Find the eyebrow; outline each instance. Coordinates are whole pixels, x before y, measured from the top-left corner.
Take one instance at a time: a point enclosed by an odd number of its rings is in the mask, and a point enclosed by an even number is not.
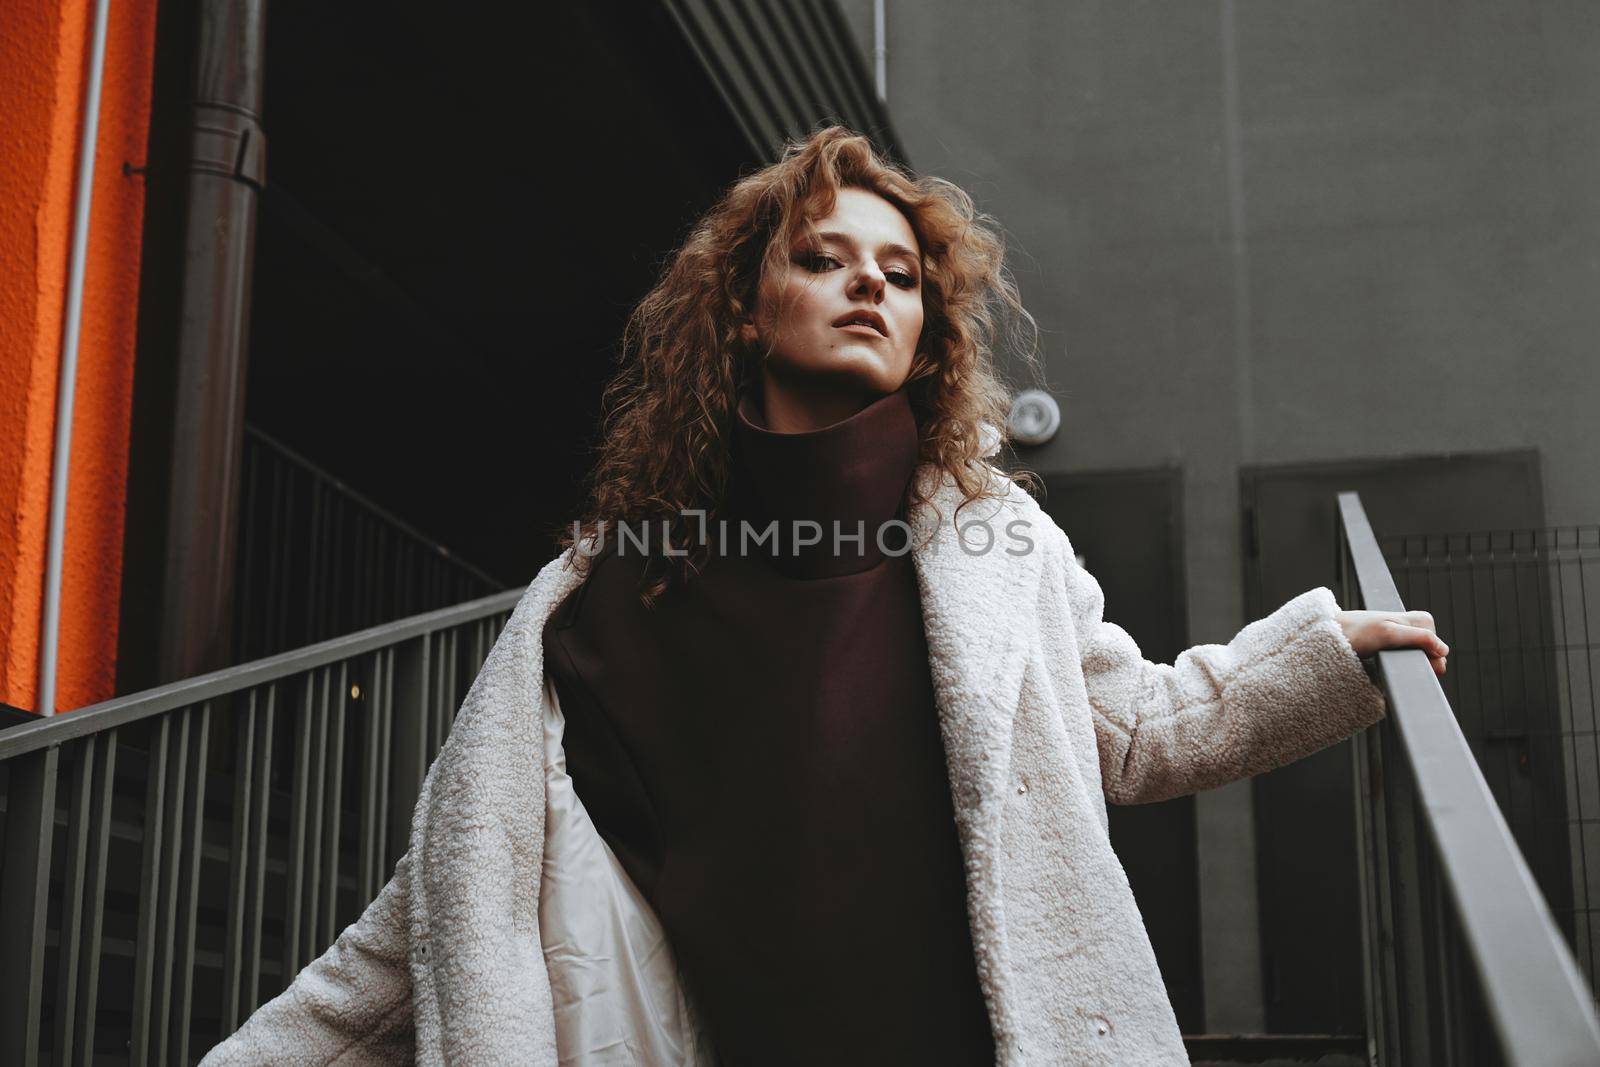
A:
[[[901,244],[892,242],[881,245],[879,251],[894,255],[904,256],[920,266],[920,257],[917,252]],[[835,231],[827,231],[816,234],[819,241],[849,245],[853,245],[855,241],[846,235]]]

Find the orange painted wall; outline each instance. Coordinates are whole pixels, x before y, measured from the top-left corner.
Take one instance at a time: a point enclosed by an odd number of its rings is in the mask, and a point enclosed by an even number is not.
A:
[[[0,357],[0,700],[35,711],[51,472],[69,248],[93,11],[85,0],[6,0],[0,7]],[[144,195],[143,176],[124,174],[124,166],[144,166],[150,113],[156,13],[154,0],[135,0],[110,7],[76,393],[64,554],[57,709],[73,709],[113,696]]]

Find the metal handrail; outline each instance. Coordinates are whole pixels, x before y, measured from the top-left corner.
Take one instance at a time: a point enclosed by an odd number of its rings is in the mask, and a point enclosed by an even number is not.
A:
[[[146,718],[303,673],[426,634],[492,616],[515,606],[526,589],[519,588],[363,630],[302,648],[91,705],[64,715],[41,719],[0,732],[0,761]]]
[[[1377,662],[1398,752],[1414,780],[1416,822],[1424,826],[1506,1061],[1517,1065],[1600,1064],[1600,1031],[1592,996],[1461,731],[1439,681],[1423,652],[1414,649],[1379,652]],[[1396,929],[1393,900],[1372,869],[1387,858],[1372,851],[1374,827],[1384,816],[1367,811],[1362,822],[1363,909],[1369,980],[1383,989],[1369,988],[1368,1001],[1381,1049],[1384,1025],[1395,1026],[1403,1011],[1414,1020],[1426,1005],[1397,1003],[1404,994],[1417,992],[1419,979],[1400,973],[1396,944],[1421,935]],[[1355,592],[1365,609],[1399,611],[1405,608],[1357,493],[1345,492],[1338,495],[1341,546],[1339,557],[1347,606]],[[1370,781],[1369,759],[1357,758],[1358,803],[1377,804],[1374,794],[1384,783]],[[1407,820],[1393,819],[1396,837],[1408,833]],[[1407,884],[1407,892],[1420,899],[1417,885]],[[1382,751],[1374,764],[1381,775]]]

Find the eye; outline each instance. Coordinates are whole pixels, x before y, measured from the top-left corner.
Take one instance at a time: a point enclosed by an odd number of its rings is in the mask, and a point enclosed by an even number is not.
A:
[[[916,278],[908,272],[901,270],[895,270],[890,272],[886,275],[893,283],[902,288],[908,289],[915,288],[917,284]]]
[[[805,267],[813,273],[818,273],[841,266],[840,262],[831,255],[821,252],[806,252],[797,257],[796,262]]]

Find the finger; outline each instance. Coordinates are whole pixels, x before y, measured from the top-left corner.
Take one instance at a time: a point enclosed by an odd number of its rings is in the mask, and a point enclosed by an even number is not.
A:
[[[1389,632],[1390,648],[1420,648],[1431,656],[1440,657],[1448,655],[1449,646],[1431,630],[1418,627],[1394,623]]]
[[[1401,614],[1407,624],[1436,633],[1436,627],[1432,614],[1425,610],[1412,610]]]

